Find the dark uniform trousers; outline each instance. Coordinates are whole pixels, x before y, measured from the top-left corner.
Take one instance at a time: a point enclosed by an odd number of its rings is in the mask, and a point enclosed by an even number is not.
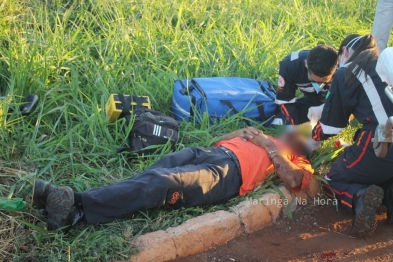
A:
[[[166,155],[146,170],[127,180],[112,185],[92,189],[81,193],[82,205],[88,224],[105,223],[130,216],[139,210],[164,206],[170,206],[176,208],[222,203],[238,195],[242,181],[238,163],[220,148],[205,148],[196,147],[184,149],[180,151]]]
[[[298,99],[293,103],[284,104],[280,105],[278,109],[278,113],[276,114],[276,118],[282,119],[283,125],[299,125],[310,121],[307,116],[310,107],[319,106],[323,103],[314,99],[310,98],[306,95]]]
[[[353,202],[354,196],[358,190],[371,185],[379,185],[385,190],[384,203],[388,208],[389,212],[391,208],[393,199],[391,185],[393,181],[393,150],[389,150],[387,156],[383,159],[376,157],[371,139],[374,135],[374,131],[361,130],[356,137],[353,145],[345,148],[343,154],[341,154],[336,162],[332,166],[327,176],[330,180],[328,185],[324,183],[323,187],[327,195],[331,198],[336,198],[339,202],[348,212],[353,213]]]

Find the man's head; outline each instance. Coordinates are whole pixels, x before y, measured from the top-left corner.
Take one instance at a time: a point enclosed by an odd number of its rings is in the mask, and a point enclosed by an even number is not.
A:
[[[302,133],[296,130],[291,130],[293,131],[286,131],[281,134],[278,139],[286,145],[291,148],[295,154],[304,156],[308,155],[307,139],[305,137]]]
[[[305,62],[305,66],[308,68],[310,81],[321,85],[325,83],[331,83],[334,73],[336,72],[338,55],[336,50],[326,45],[318,45],[311,50]]]

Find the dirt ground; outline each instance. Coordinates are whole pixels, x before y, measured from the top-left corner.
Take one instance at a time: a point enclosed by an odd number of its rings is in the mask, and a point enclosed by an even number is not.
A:
[[[393,261],[393,225],[385,224],[386,214],[382,209],[378,217],[378,226],[375,234],[365,239],[357,239],[349,236],[352,220],[352,216],[340,208],[337,212],[335,206],[317,206],[309,205],[300,207],[293,213],[293,219],[286,218],[280,219],[272,225],[251,234],[239,237],[223,245],[212,248],[208,251],[185,258],[178,259],[177,262],[226,261],[255,262],[260,261],[321,261],[325,262],[342,261]]]

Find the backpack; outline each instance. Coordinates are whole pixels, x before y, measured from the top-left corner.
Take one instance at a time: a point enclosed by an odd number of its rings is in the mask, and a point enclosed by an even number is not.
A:
[[[128,138],[129,147],[123,147],[118,149],[118,153],[129,151],[136,152],[140,155],[145,154],[151,154],[157,151],[157,147],[154,146],[165,145],[169,141],[173,150],[178,140],[178,124],[176,120],[158,111],[141,107],[134,110],[135,120]],[[126,115],[126,121],[127,125],[130,121],[130,115]],[[153,147],[147,149],[145,148],[151,146]]]
[[[274,88],[269,82],[252,79],[236,77],[213,77],[209,78],[195,78],[191,80],[177,80],[174,85],[174,89],[171,110],[176,120],[189,121],[193,119],[200,123],[206,113],[211,119],[225,117],[242,112],[244,117],[260,123],[265,122],[270,119],[276,114],[277,106],[274,102],[276,98],[276,93]],[[249,124],[247,120],[245,122]]]

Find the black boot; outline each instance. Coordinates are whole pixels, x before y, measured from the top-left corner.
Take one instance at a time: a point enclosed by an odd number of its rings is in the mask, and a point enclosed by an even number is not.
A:
[[[354,197],[353,203],[354,205],[355,214],[352,225],[352,234],[357,237],[362,238],[371,235],[376,229],[376,211],[381,204],[383,197],[384,192],[382,188],[374,185],[358,190]]]
[[[46,202],[46,209],[48,213],[47,226],[48,230],[54,230],[61,229],[65,232],[69,230],[73,223],[75,215],[76,209],[74,206],[74,193],[71,188],[66,186],[62,186],[52,190],[49,195]]]
[[[56,187],[48,182],[43,180],[37,179],[39,180],[35,180],[33,196],[33,206],[35,206],[39,209],[44,209],[46,205],[46,201],[48,196],[52,191]]]
[[[385,194],[384,192],[384,195],[383,204],[386,206],[387,210],[387,223],[389,224],[393,224],[393,184],[390,180],[390,182],[386,182],[384,186],[383,186]]]

